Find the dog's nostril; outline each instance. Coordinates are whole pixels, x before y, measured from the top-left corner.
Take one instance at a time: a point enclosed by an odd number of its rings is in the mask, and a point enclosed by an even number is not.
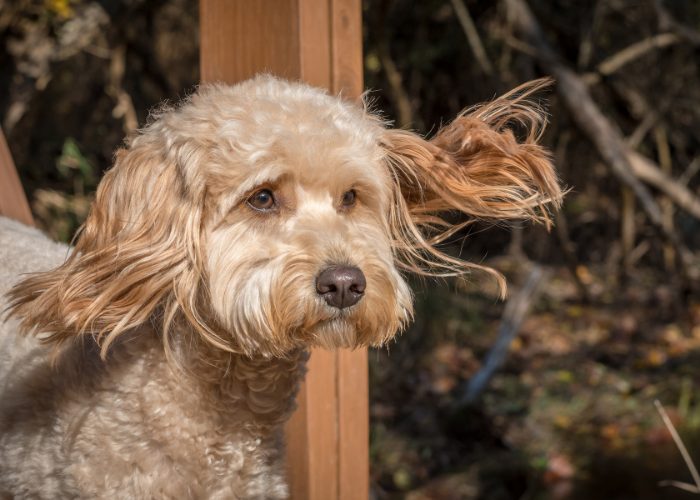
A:
[[[366,288],[366,283],[365,276],[359,268],[352,266],[335,266],[324,269],[316,278],[316,285],[317,293],[323,297],[328,305],[341,309],[348,307],[357,303],[362,297]]]

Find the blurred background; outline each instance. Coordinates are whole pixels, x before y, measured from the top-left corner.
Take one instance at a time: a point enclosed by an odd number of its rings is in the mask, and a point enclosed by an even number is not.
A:
[[[624,499],[691,498],[697,495],[658,482],[693,480],[653,402],[659,399],[695,461],[700,462],[700,251],[700,3],[695,0],[528,0],[363,0],[365,83],[378,107],[397,125],[429,135],[466,106],[494,97],[527,80],[553,74],[558,83],[537,98],[548,110],[551,122],[542,141],[551,149],[563,182],[570,189],[554,228],[476,224],[451,242],[450,250],[463,258],[494,267],[509,278],[509,299],[499,301],[494,279],[476,274],[457,280],[414,280],[417,303],[415,324],[388,348],[370,352],[372,496],[377,499]],[[149,109],[163,100],[178,100],[194,89],[198,81],[198,8],[195,0],[0,0],[0,118],[38,225],[57,240],[69,241],[88,211],[97,184],[123,139],[146,121]]]

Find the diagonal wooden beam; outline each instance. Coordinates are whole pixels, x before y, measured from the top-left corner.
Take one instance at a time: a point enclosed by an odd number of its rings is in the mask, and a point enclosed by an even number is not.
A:
[[[33,225],[34,223],[31,211],[14,164],[9,148],[1,128],[0,130],[0,215],[15,219],[28,225]]]

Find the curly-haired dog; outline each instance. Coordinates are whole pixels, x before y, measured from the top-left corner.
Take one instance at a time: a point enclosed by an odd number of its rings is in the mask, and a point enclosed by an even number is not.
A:
[[[441,218],[440,213],[459,211],[472,218],[548,220],[545,204],[560,202],[561,192],[547,153],[535,143],[543,115],[524,98],[543,83],[528,85],[494,102],[466,111],[428,141],[409,131],[388,129],[383,121],[364,108],[305,85],[262,76],[235,86],[205,86],[179,106],[163,110],[122,150],[100,184],[92,210],[71,251],[6,218],[0,222],[0,294],[8,292],[10,316],[0,328],[0,494],[23,498],[285,498],[281,439],[282,425],[291,413],[309,346],[336,347],[381,346],[401,330],[412,315],[412,296],[401,272],[448,275],[478,267],[445,254],[435,246],[462,227]],[[528,134],[519,142],[507,126],[515,121]]]

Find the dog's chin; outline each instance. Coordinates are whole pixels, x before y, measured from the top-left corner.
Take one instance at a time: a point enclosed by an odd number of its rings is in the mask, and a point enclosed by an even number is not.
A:
[[[358,347],[358,338],[357,329],[353,321],[346,317],[337,317],[323,320],[316,324],[312,329],[311,345],[315,347],[320,347],[328,349],[347,348],[354,348]]]
[[[353,306],[342,310],[323,306],[318,306],[306,313],[302,321],[303,325],[293,335],[299,343],[308,347],[319,347],[331,350],[340,348],[353,349],[364,347],[379,347],[383,345],[389,340],[401,329],[407,318],[395,317],[390,313],[394,312],[385,310],[383,314],[368,315],[368,309],[364,307]],[[410,313],[406,312],[407,317]]]

